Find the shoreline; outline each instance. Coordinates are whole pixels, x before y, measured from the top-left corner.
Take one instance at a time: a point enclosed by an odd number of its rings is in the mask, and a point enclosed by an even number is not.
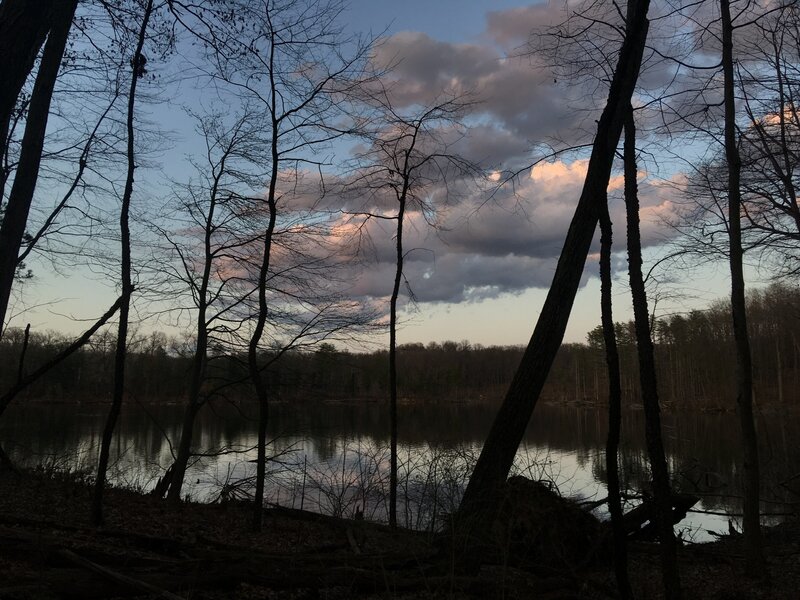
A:
[[[277,600],[300,598],[402,598],[409,600],[439,598],[557,598],[600,599],[613,598],[613,568],[603,560],[571,569],[551,568],[546,574],[534,564],[511,562],[504,565],[485,557],[479,570],[460,574],[438,567],[439,543],[430,534],[402,529],[393,530],[382,524],[324,516],[291,509],[264,509],[264,532],[250,530],[251,503],[206,504],[183,502],[175,506],[154,497],[114,487],[106,491],[106,526],[97,529],[88,523],[89,482],[32,473],[16,475],[0,471],[0,597],[9,600],[64,598],[142,598],[169,597],[215,600],[226,598],[258,598]],[[794,599],[800,580],[800,524],[796,521],[765,529],[765,548],[772,578],[762,582],[743,577],[740,536],[725,536],[712,543],[681,545],[679,558],[686,597],[719,600],[730,598]],[[651,543],[630,543],[630,572],[637,598],[661,598],[657,546]]]

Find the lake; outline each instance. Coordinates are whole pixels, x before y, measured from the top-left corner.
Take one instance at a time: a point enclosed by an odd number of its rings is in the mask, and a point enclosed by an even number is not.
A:
[[[310,404],[273,403],[269,431],[271,461],[267,491],[269,502],[346,516],[362,509],[367,519],[385,519],[388,482],[388,407],[374,403]],[[409,404],[400,406],[400,523],[410,527],[433,528],[455,507],[496,411],[483,404]],[[677,527],[685,537],[700,541],[710,539],[709,531],[728,531],[728,518],[735,519],[741,511],[740,460],[738,454],[738,422],[734,413],[670,413],[663,416],[665,440],[675,488],[703,496],[701,506]],[[538,405],[517,458],[515,470],[531,477],[551,481],[563,495],[588,501],[605,498],[605,411],[591,407],[569,407]],[[0,438],[11,458],[29,466],[93,471],[107,408],[100,405],[47,405],[11,406],[0,423]],[[255,405],[206,406],[198,419],[194,448],[204,454],[188,469],[185,493],[197,501],[244,498],[251,490],[257,434]],[[111,482],[147,491],[171,461],[170,442],[177,443],[182,407],[127,405],[122,412],[112,452]],[[791,479],[800,469],[800,418],[797,412],[759,414],[765,522],[779,521],[800,499],[800,478]],[[647,480],[642,411],[625,411],[620,464],[624,485],[632,495],[639,495]]]

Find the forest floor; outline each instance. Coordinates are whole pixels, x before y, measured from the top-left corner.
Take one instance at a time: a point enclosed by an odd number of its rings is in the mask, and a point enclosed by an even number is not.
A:
[[[224,505],[184,503],[175,508],[154,497],[118,489],[107,490],[104,527],[96,528],[89,523],[90,487],[83,481],[45,474],[0,472],[0,600],[75,598],[178,598],[199,600],[242,599],[401,599],[468,598],[605,599],[617,597],[608,551],[584,566],[545,566],[539,561],[520,561],[509,555],[495,554],[470,571],[456,571],[431,535],[375,524],[280,508],[265,510],[263,533],[252,532],[252,506],[241,502]],[[685,598],[715,600],[800,598],[800,523],[793,521],[764,531],[769,576],[757,581],[744,576],[741,539],[727,536],[714,543],[682,545],[679,556]],[[658,547],[639,542],[630,545],[630,570],[636,599],[661,598]]]

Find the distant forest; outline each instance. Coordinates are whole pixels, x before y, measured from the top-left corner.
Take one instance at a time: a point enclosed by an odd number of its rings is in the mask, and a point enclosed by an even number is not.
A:
[[[654,329],[661,394],[664,403],[733,409],[735,394],[733,342],[728,305],[720,301],[705,309],[656,319]],[[441,343],[401,345],[398,350],[400,398],[417,401],[440,401],[499,402],[517,367],[523,350],[520,346],[485,346],[448,341]],[[348,352],[323,342],[312,350],[288,352],[272,363],[269,374],[276,400],[302,401],[383,399],[389,397],[386,350],[365,353]],[[748,306],[757,402],[800,403],[800,288],[777,284],[749,293]],[[130,353],[127,389],[131,401],[152,402],[180,401],[185,395],[193,348],[184,341],[155,332],[140,338]],[[67,402],[107,400],[111,386],[115,341],[111,332],[98,336],[27,390],[24,399]],[[563,344],[548,380],[542,399],[567,402],[605,402],[607,391],[607,374],[600,327],[588,333],[586,343]],[[204,393],[209,400],[248,400],[252,389],[247,372],[246,354],[212,354]],[[623,399],[629,406],[638,403],[638,375],[633,323],[616,323],[622,363]],[[69,337],[50,332],[31,333],[22,370],[28,373],[69,343]],[[25,335],[21,329],[10,329],[0,342],[0,361],[9,367],[19,365]],[[19,368],[4,368],[0,374],[1,389],[8,389],[19,374]]]

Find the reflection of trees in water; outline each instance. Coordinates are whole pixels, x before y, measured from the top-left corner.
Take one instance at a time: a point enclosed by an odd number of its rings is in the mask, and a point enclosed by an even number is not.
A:
[[[676,491],[696,494],[702,497],[704,509],[737,513],[742,511],[742,490],[739,443],[734,414],[714,414],[710,415],[665,415],[664,422],[670,467]],[[793,510],[787,505],[800,500],[800,487],[792,492],[780,483],[795,472],[800,461],[800,449],[786,442],[800,433],[800,420],[795,416],[788,418],[778,415],[763,415],[759,422],[760,439],[762,450],[762,484],[764,505],[761,509],[766,513],[781,513]],[[642,431],[643,423],[639,415],[628,415],[625,424],[626,440],[621,449],[621,473],[623,486],[631,490],[649,490],[649,467],[646,460]],[[597,455],[592,466],[592,473],[598,481],[607,482],[603,456]]]
[[[740,511],[739,445],[735,414],[664,414],[665,440],[677,490],[703,494],[705,509]],[[297,404],[276,404],[269,434],[275,453],[297,448],[297,439],[305,439],[301,452],[318,461],[336,461],[343,446],[363,443],[372,446],[387,446],[389,426],[386,407],[380,404]],[[72,464],[94,465],[102,424],[102,406],[54,406],[12,407],[0,429],[0,437],[18,461],[29,456],[32,464],[52,456],[75,459]],[[529,447],[547,448],[551,458],[567,452],[599,482],[607,482],[603,454],[606,432],[606,416],[604,410],[542,405],[537,408],[524,440]],[[496,411],[491,406],[458,404],[412,405],[400,407],[400,446],[448,450],[458,446],[477,447],[482,443]],[[165,435],[176,441],[183,408],[176,406],[125,407],[115,445],[124,465],[167,465],[171,453]],[[800,461],[800,448],[791,441],[800,438],[800,417],[764,414],[759,423],[764,494],[769,502],[789,503],[800,500],[800,480],[785,488],[779,484],[797,472]],[[256,438],[255,407],[219,405],[203,411],[198,420],[198,448],[204,450],[253,446]],[[645,451],[642,413],[631,411],[624,413],[620,465],[623,484],[631,490],[646,489],[649,477]],[[784,512],[788,507],[766,503],[764,512]]]

